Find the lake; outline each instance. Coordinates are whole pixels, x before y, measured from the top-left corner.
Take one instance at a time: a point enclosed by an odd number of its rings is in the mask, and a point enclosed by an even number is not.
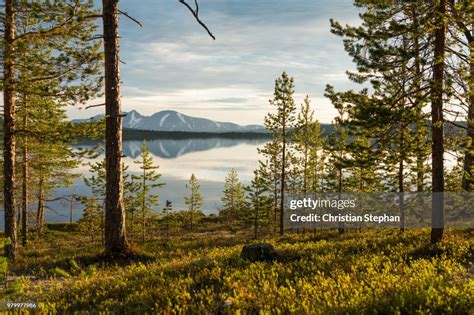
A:
[[[239,173],[239,179],[245,184],[249,184],[253,176],[253,171],[257,168],[259,157],[257,149],[265,144],[269,139],[261,137],[250,139],[214,138],[160,139],[148,139],[147,144],[153,157],[154,163],[159,165],[158,173],[162,174],[160,181],[166,185],[153,191],[159,196],[159,203],[155,210],[160,212],[163,208],[166,200],[171,200],[174,210],[185,209],[184,196],[189,193],[185,186],[193,172],[197,178],[203,198],[203,212],[207,214],[218,213],[221,206],[221,200],[225,177],[233,167]],[[128,167],[127,173],[134,174],[140,172],[139,165],[133,162],[139,158],[140,148],[143,144],[143,140],[125,140],[123,144],[124,162]],[[46,203],[49,207],[46,211],[46,221],[51,222],[64,222],[70,220],[70,202],[63,200]],[[50,199],[76,194],[90,196],[91,192],[88,187],[84,185],[83,178],[78,178],[72,187],[56,189]],[[84,176],[88,176],[89,168],[87,162],[94,162],[104,158],[102,156],[93,160],[88,160],[74,171]],[[73,222],[82,217],[82,206],[80,202],[74,202],[72,209]],[[79,146],[83,148],[93,146],[88,144]],[[36,205],[32,205],[31,211],[36,211]],[[1,219],[3,226],[3,215]]]
[[[192,173],[198,178],[203,199],[203,212],[207,214],[217,213],[222,205],[221,200],[225,177],[232,168],[236,169],[242,183],[249,184],[253,176],[253,172],[258,166],[259,155],[257,150],[270,140],[261,137],[253,138],[208,138],[147,139],[147,144],[153,157],[154,163],[160,166],[158,171],[162,174],[161,181],[167,185],[153,191],[159,195],[159,203],[155,210],[160,212],[163,208],[166,200],[172,201],[174,211],[185,209],[184,196],[189,193],[185,186]],[[46,217],[47,222],[69,222],[71,213],[71,204],[63,200],[47,202]],[[128,167],[128,173],[135,174],[140,171],[139,166],[134,162],[139,156],[143,140],[125,140],[123,144],[124,161]],[[78,178],[72,187],[56,189],[48,199],[52,199],[73,194],[87,196],[91,195],[89,188],[85,186],[82,178]],[[75,222],[82,217],[82,206],[79,201],[72,204],[72,217]],[[83,176],[87,176],[89,167],[86,163],[101,160],[103,156],[93,160],[89,160],[74,171]],[[448,154],[447,166],[451,168],[455,160]],[[0,222],[0,229],[3,229],[3,209],[1,209]],[[36,212],[36,204],[31,204],[29,212]],[[84,147],[91,147],[93,143],[80,146]]]

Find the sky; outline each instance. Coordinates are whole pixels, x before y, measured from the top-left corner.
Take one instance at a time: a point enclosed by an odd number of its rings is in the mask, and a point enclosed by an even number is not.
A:
[[[200,0],[200,16],[217,38],[214,42],[197,23],[186,8],[176,0],[120,0],[120,8],[143,23],[143,29],[122,15],[120,22],[120,33],[121,59],[126,63],[121,65],[122,95],[123,111],[135,110],[147,116],[162,110],[175,110],[188,115],[241,124],[262,124],[265,114],[272,109],[268,101],[272,97],[275,79],[285,70],[295,78],[295,99],[297,104],[301,104],[306,94],[310,95],[317,120],[327,123],[337,114],[323,94],[326,84],[334,85],[339,90],[358,87],[348,80],[345,71],[354,68],[350,58],[344,50],[341,38],[330,33],[330,18],[349,24],[358,24],[358,13],[351,0]],[[89,118],[104,111],[103,107],[85,110],[70,106],[67,114],[72,118]],[[95,99],[91,104],[104,102]]]

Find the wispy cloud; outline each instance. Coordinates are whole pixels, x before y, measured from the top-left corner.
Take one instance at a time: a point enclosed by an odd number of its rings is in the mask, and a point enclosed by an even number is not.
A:
[[[272,97],[274,80],[284,70],[295,77],[297,95],[301,98],[308,94],[319,102],[314,102],[321,121],[331,121],[334,112],[331,105],[323,98],[325,85],[329,83],[341,89],[355,87],[346,77],[345,70],[353,67],[350,59],[344,51],[341,40],[330,33],[329,19],[334,18],[348,24],[357,23],[357,11],[349,0],[224,0],[202,0],[200,10],[202,17],[217,36],[217,41],[212,41],[182,6],[177,1],[161,0],[121,0],[122,9],[144,22],[145,27],[141,29],[126,19],[121,18],[121,57],[126,63],[122,68],[122,87],[124,110],[135,108],[146,115],[162,109],[172,109],[220,120],[230,120],[240,124],[261,123],[265,112],[269,108],[268,99]],[[70,111],[71,115],[91,115],[83,112]]]

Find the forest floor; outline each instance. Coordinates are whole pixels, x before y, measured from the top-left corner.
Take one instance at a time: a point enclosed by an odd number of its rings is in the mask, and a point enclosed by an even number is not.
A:
[[[407,231],[402,234],[395,230],[349,231],[340,236],[334,231],[319,231],[313,234],[292,234],[263,238],[258,241],[272,243],[280,257],[274,262],[249,262],[239,258],[243,245],[253,242],[249,234],[213,228],[210,232],[190,232],[146,242],[139,251],[144,253],[133,260],[116,263],[100,261],[101,246],[73,231],[49,230],[43,239],[32,241],[27,249],[21,249],[16,264],[10,268],[8,286],[0,292],[0,305],[5,307],[7,302],[35,302],[46,313],[84,312],[147,313],[247,313],[347,314],[362,313],[431,313],[474,314],[474,230],[446,231],[445,240],[438,246],[429,245],[429,230]]]

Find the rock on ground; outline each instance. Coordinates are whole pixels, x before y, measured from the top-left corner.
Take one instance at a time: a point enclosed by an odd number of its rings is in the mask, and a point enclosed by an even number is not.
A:
[[[240,258],[245,260],[252,261],[272,261],[278,258],[278,256],[274,248],[271,244],[265,243],[260,243],[258,244],[253,244],[244,246],[240,255]]]

